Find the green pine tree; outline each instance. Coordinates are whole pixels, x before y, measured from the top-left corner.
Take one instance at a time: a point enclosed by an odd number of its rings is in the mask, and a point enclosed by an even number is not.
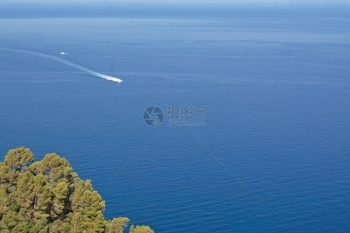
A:
[[[148,226],[136,226],[136,227],[132,225],[130,228],[130,229],[129,233],[154,233],[154,231]]]
[[[5,157],[4,162],[0,162],[0,233],[122,233],[129,223],[129,219],[125,217],[115,218],[111,220],[106,220],[103,214],[105,207],[105,203],[99,194],[93,187],[89,180],[84,181],[75,173],[67,160],[53,153],[47,155],[40,161],[34,162],[34,157],[29,148],[20,147],[20,148],[10,150]],[[155,233],[149,226],[131,226],[130,233]]]

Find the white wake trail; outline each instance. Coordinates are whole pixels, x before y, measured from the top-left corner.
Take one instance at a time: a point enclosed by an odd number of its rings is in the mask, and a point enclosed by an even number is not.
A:
[[[11,49],[0,48],[2,50],[16,52],[23,53],[46,58],[51,59],[76,69],[87,73],[96,77],[98,77],[107,80],[119,83],[121,83],[124,81],[121,79],[108,75],[100,73],[82,66],[63,59],[58,57],[41,53],[23,50]]]

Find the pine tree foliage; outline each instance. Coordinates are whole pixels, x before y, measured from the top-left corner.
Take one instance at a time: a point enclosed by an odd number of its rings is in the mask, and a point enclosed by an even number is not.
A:
[[[4,162],[0,162],[0,233],[123,233],[130,220],[125,217],[121,217],[110,220],[106,220],[103,214],[105,207],[105,203],[97,191],[93,189],[91,181],[87,180],[83,180],[75,173],[67,160],[54,153],[48,154],[40,161],[34,161],[34,156],[29,148],[22,147],[9,150],[5,157]],[[131,226],[129,233],[155,233],[149,226]]]
[[[136,227],[132,225],[130,229],[130,233],[154,233],[154,231],[148,226],[136,226]]]

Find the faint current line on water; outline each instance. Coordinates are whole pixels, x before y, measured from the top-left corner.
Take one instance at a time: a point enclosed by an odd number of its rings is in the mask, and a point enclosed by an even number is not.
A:
[[[12,49],[0,48],[2,50],[6,51],[23,53],[46,58],[51,59],[76,69],[97,77],[107,80],[119,83],[121,83],[124,81],[120,79],[119,78],[104,74],[100,73],[82,66],[74,63],[55,56],[45,54],[41,53],[23,50]]]

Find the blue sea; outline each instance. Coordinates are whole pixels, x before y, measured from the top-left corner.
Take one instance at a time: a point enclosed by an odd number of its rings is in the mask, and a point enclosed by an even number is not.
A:
[[[0,152],[3,157],[11,147],[28,146],[39,160],[47,153],[55,152],[67,159],[82,179],[91,179],[93,185],[106,202],[106,218],[128,216],[133,224],[148,224],[158,233],[294,232],[350,232],[350,18],[331,16],[278,16],[274,17],[252,16],[189,17],[172,15],[156,17],[128,17],[0,18]],[[57,57],[101,73],[122,78],[124,82],[120,84],[99,78],[44,56],[31,54],[26,51]],[[143,119],[145,109],[155,105],[163,112],[163,121],[157,126],[148,126]],[[198,124],[195,108],[205,109]],[[169,124],[170,118],[181,118],[177,125]],[[190,109],[193,115],[181,115]],[[178,115],[174,116],[174,108],[178,110]]]

